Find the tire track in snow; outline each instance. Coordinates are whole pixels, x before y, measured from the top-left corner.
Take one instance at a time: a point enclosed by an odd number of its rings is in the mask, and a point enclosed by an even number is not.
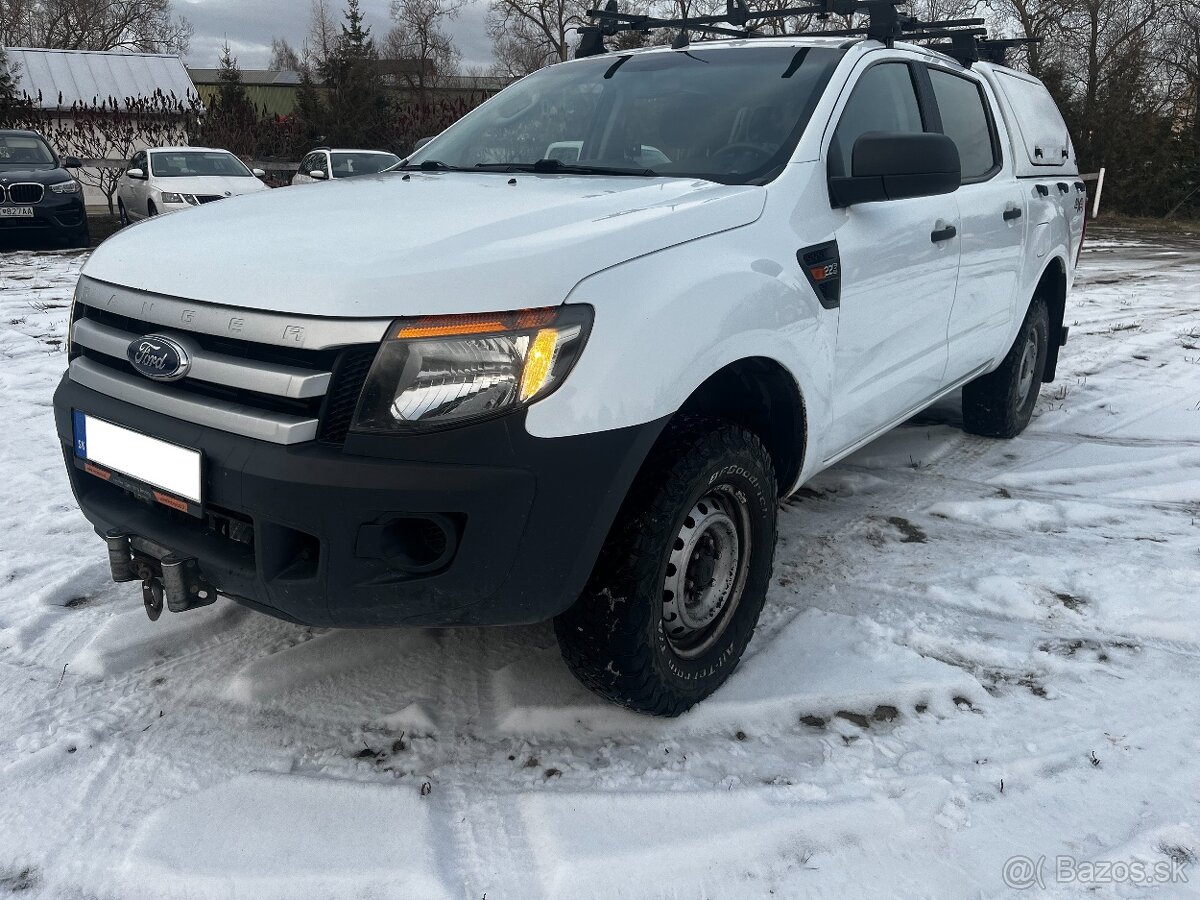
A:
[[[457,765],[453,781],[433,786],[434,792],[442,792],[446,797],[440,820],[452,851],[443,853],[441,860],[447,884],[461,885],[463,900],[541,900],[542,890],[532,877],[535,862],[523,819],[517,812],[515,798],[498,792],[493,784],[479,781],[478,770],[470,774],[465,766]],[[489,638],[489,631],[481,629],[456,629],[437,632],[444,655],[449,660],[471,660],[470,665],[457,667],[464,677],[440,680],[439,705],[447,720],[458,722],[471,742],[478,740],[471,736],[476,729],[492,730],[496,717],[491,679],[497,668],[498,641]]]

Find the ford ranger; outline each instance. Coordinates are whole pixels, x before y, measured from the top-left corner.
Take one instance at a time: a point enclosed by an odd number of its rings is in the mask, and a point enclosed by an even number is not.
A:
[[[228,598],[286,621],[333,627],[495,625],[553,620],[566,664],[594,692],[637,711],[676,716],[728,678],[751,639],[771,581],[779,503],[818,473],[948,394],[961,390],[966,431],[1006,439],[1024,430],[1067,337],[1063,314],[1083,236],[1085,191],[1065,124],[1043,84],[956,41],[932,47],[875,33],[685,40],[641,50],[602,52],[614,16],[585,36],[587,53],[524,78],[469,114],[388,173],[238,198],[127,228],[103,244],[87,262],[74,299],[68,369],[54,398],[58,433],[78,505],[106,543],[114,580],[139,583],[151,617]]]

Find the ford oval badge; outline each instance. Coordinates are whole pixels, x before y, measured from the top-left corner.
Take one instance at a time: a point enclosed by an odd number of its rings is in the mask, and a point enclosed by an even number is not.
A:
[[[185,348],[172,339],[159,335],[149,335],[132,341],[127,348],[127,358],[137,372],[150,379],[162,381],[175,381],[184,378],[191,367],[191,361]]]

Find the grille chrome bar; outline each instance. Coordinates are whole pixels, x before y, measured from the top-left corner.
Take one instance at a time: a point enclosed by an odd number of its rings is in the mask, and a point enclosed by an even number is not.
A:
[[[353,319],[304,316],[224,306],[163,296],[114,285],[85,276],[80,279],[75,299],[77,303],[168,328],[283,347],[311,350],[331,349],[350,345],[378,343],[383,340],[392,319]]]
[[[75,383],[113,398],[192,423],[276,444],[289,445],[313,440],[317,436],[318,420],[269,411],[215,399],[193,397],[166,390],[134,375],[125,375],[81,357],[70,361],[69,376]]]
[[[323,396],[327,393],[332,376],[330,372],[318,372],[296,367],[236,358],[206,351],[181,333],[163,329],[162,334],[177,341],[187,350],[191,365],[187,378],[230,387],[242,388],[254,392],[295,399],[306,399]],[[130,343],[145,335],[113,328],[88,319],[77,319],[72,328],[72,342],[109,356],[124,360]]]

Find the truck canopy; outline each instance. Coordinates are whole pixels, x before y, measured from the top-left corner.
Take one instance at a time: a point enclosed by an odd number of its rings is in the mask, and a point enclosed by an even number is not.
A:
[[[1017,177],[1046,177],[1054,174],[1075,175],[1078,170],[1067,126],[1050,93],[1039,80],[1007,68],[988,67],[992,82],[998,92],[1005,111],[1005,119],[1014,136],[1015,166]]]

